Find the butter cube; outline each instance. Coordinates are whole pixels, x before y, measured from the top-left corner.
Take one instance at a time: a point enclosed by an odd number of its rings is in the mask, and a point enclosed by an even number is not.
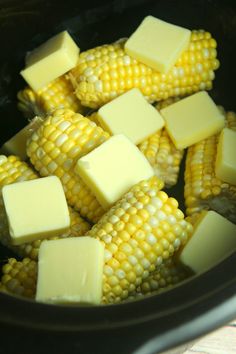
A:
[[[126,53],[143,63],[162,73],[166,73],[175,63],[181,55],[184,50],[186,50],[189,44],[190,40],[191,31],[182,27],[177,26],[166,22],[152,16],[147,16],[127,41],[125,45],[125,49]]]
[[[225,122],[223,115],[206,91],[202,91],[181,100],[159,111],[164,118],[166,124],[166,128],[173,142],[178,149],[183,149],[211,136],[219,132],[223,129]]]
[[[36,91],[47,85],[50,82],[62,75],[76,66],[78,59],[80,50],[67,31],[63,31],[53,37],[31,52],[26,58],[26,67],[20,73],[33,90]]]
[[[120,134],[112,137],[107,141],[96,148],[91,152],[79,159],[75,167],[75,172],[82,178],[85,183],[92,191],[102,206],[106,209],[110,207],[114,203],[135,184],[154,175],[154,171],[146,158],[134,144],[126,137]]]
[[[156,109],[150,104],[146,100],[139,89],[134,88],[101,107],[98,111],[97,117],[99,122],[103,129],[109,131],[113,135],[122,133],[127,136],[134,144],[138,144],[159,130],[164,126],[164,120]]]
[[[39,250],[38,277],[37,281],[36,298],[37,301],[53,303],[89,303],[100,304],[102,295],[102,285],[104,258],[104,246],[99,240],[89,237],[70,238],[46,241],[43,241]]]
[[[194,228],[193,235],[184,248],[180,255],[180,261],[187,266],[191,268],[194,272],[199,273],[209,269],[221,261],[227,256],[236,250],[236,225],[232,223],[219,214],[213,211],[203,211]]]
[[[236,131],[226,128],[221,132],[217,148],[216,164],[215,169],[216,176],[221,180],[230,184],[236,185]]]
[[[39,117],[35,117],[31,122],[18,132],[6,142],[4,143],[0,149],[1,154],[11,155],[15,155],[19,156],[22,160],[26,160],[27,159],[26,148],[26,143],[28,139],[37,128],[38,128],[42,121]]]
[[[70,221],[69,212],[62,185],[58,177],[54,176],[50,176],[33,180],[14,183],[7,185],[2,188],[2,195],[9,227],[9,231],[11,238],[12,245],[17,245],[37,239],[45,238],[51,236],[57,236],[68,230],[70,225]]]

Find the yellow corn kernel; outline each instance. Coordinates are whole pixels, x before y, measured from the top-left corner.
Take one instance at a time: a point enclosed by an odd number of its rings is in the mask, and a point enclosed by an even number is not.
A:
[[[18,261],[14,258],[10,258],[6,264],[2,268],[2,276],[0,284],[0,291],[16,295],[30,298],[34,298],[36,289],[37,271],[37,262],[28,258],[24,258],[22,261]]]

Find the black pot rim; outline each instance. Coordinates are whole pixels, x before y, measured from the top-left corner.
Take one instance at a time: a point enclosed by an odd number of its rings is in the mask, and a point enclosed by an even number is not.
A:
[[[170,321],[170,326],[169,330],[171,330],[171,323],[179,326],[183,325],[189,327],[196,320],[202,318],[207,319],[202,334],[220,326],[236,317],[236,275],[234,271],[234,267],[236,259],[236,251],[233,254],[215,267],[205,273],[192,277],[174,288],[156,295],[148,296],[142,299],[133,301],[129,301],[119,304],[99,306],[88,306],[84,307],[80,306],[50,305],[36,302],[4,294],[0,294],[0,311],[1,315],[0,322],[12,325],[39,330],[60,331],[93,331],[117,329],[147,323],[163,323],[163,321]],[[196,331],[193,332],[195,337],[201,334]]]

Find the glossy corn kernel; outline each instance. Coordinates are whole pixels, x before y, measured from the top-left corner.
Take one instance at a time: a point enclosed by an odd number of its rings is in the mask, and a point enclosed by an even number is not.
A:
[[[58,108],[65,108],[73,110],[75,112],[82,112],[83,109],[79,101],[74,93],[73,87],[69,80],[63,75],[53,81],[43,88],[36,92],[29,87],[26,88],[18,92],[17,96],[18,100],[18,109],[23,113],[26,118],[30,119],[37,115],[44,116],[49,113]]]
[[[215,176],[215,163],[219,133],[206,139],[190,147],[189,148],[187,153],[185,173],[185,187],[184,189],[186,209],[187,214],[190,215],[197,213],[203,209],[210,210],[214,210],[236,224],[236,186],[224,182]],[[233,112],[225,113],[226,122],[226,126],[231,129],[236,130],[236,114]]]
[[[171,97],[188,95],[201,90],[207,90],[211,89],[214,76],[214,72],[219,66],[219,61],[217,60],[216,41],[212,38],[210,32],[201,31],[192,31],[190,43],[188,49],[180,57],[173,68],[166,74],[162,74],[139,62],[125,53],[124,48],[125,41],[122,40],[110,45],[104,45],[81,53],[79,58],[78,65],[73,69],[68,74],[74,87],[76,95],[83,105],[93,108],[97,108],[130,89],[135,87],[140,89],[149,102],[159,101]]]
[[[173,198],[169,198],[167,194],[160,190],[163,186],[163,182],[155,176],[148,180],[140,182],[136,185],[105,214],[102,217],[86,235],[99,238],[105,244],[105,257],[104,276],[103,299],[103,303],[112,303],[121,301],[128,297],[156,268],[161,265],[163,261],[171,257],[188,239],[192,231],[192,226],[184,220],[184,215],[178,208],[178,202]]]
[[[36,130],[27,143],[27,153],[32,164],[41,176],[55,175],[60,178],[64,189],[68,204],[80,212],[80,214],[93,222],[97,221],[104,211],[88,187],[84,183],[74,170],[75,165],[78,159],[92,150],[109,138],[109,133],[105,132],[93,122],[79,114],[75,113],[70,110],[63,109],[56,110],[46,118],[42,125]]]

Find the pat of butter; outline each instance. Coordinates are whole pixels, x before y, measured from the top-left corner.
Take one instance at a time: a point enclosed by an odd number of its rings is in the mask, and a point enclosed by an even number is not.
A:
[[[40,247],[39,252],[38,274],[36,296],[37,301],[53,303],[89,303],[100,304],[102,295],[102,283],[104,259],[104,246],[99,240],[89,237],[72,237],[74,238],[59,239],[57,240],[43,241]]]
[[[62,185],[58,177],[54,176],[50,176],[33,180],[14,183],[7,185],[2,188],[2,195],[7,217],[12,244],[17,245],[37,239],[45,238],[51,236],[57,236],[68,230],[70,225],[70,221],[69,212]]]
[[[210,97],[206,91],[202,91],[181,100],[165,108],[160,111],[166,123],[166,128],[170,136],[176,147],[176,148],[181,149],[188,147],[219,132],[223,129],[225,122],[224,116]]]
[[[175,63],[181,55],[184,50],[186,50],[189,44],[190,40],[191,31],[182,27],[171,24],[151,16],[147,16],[127,41],[125,45],[125,49],[126,53],[143,63],[162,73],[166,73]]]
[[[80,50],[67,31],[63,31],[50,39],[34,50],[26,57],[26,68],[20,72],[20,73],[33,90],[36,91],[42,88],[55,79],[64,74],[76,66],[78,59]]]
[[[154,133],[161,129],[164,125],[164,120],[156,109],[150,104],[146,100],[139,89],[134,88],[101,107],[98,111],[97,116],[99,123],[103,128],[104,130],[109,131],[111,135],[120,134],[124,134],[136,145],[140,143]]]
[[[193,235],[184,248],[180,255],[180,261],[187,266],[191,268],[194,272],[199,273],[209,269],[221,261],[227,256],[236,250],[236,225],[235,225],[219,214],[213,211],[204,211],[194,227]]]
[[[141,181],[149,178],[154,175],[154,171],[146,158],[134,144],[126,137],[120,134],[112,137],[107,141],[96,148],[91,152],[79,159],[74,169],[92,191],[102,206],[106,209],[116,202],[125,193],[135,184]]]
[[[11,155],[15,155],[19,156],[22,160],[26,160],[27,158],[26,147],[26,143],[28,139],[32,134],[39,126],[42,122],[42,119],[39,117],[35,117],[31,122],[18,132],[11,138],[6,142],[4,143],[0,149],[1,154]]]
[[[217,148],[217,152],[215,170],[216,176],[221,180],[230,184],[236,185],[236,131],[226,128],[224,128],[220,135],[218,144]]]

